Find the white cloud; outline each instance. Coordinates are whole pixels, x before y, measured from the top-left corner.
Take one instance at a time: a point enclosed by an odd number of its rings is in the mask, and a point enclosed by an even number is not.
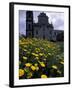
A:
[[[52,13],[51,11],[50,13],[48,12],[45,14],[50,17],[49,18],[50,24],[52,22],[54,26],[54,29],[64,30],[64,13],[60,13],[59,11],[59,13],[55,12]]]

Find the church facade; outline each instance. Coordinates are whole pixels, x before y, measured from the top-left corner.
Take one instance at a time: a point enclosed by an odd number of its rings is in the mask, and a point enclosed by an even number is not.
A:
[[[40,13],[38,17],[38,22],[36,23],[34,23],[33,16],[33,12],[31,11],[27,11],[26,14],[26,37],[32,37],[36,38],[49,40],[52,41],[63,41],[64,39],[64,31],[62,30],[54,30],[54,27],[52,23],[49,23],[49,17],[47,16],[46,15],[44,12]]]

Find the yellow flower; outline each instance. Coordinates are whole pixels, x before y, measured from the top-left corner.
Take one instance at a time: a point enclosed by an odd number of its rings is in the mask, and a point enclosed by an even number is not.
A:
[[[24,75],[24,70],[23,69],[19,69],[19,75],[20,77]]]
[[[40,51],[40,48],[35,48],[36,51]]]
[[[48,53],[48,55],[51,55],[51,53]]]
[[[40,70],[39,69],[38,65],[36,68],[36,71]]]
[[[32,53],[32,55],[38,57],[38,54],[34,53]]]
[[[34,72],[36,69],[36,67],[35,66],[31,66],[31,68]]]
[[[39,58],[40,57],[36,57],[37,61]]]
[[[24,49],[22,50],[26,51],[28,50]]]
[[[52,66],[53,69],[57,69],[57,66],[55,65]]]
[[[45,66],[44,62],[39,62],[41,66],[41,67],[45,67]]]
[[[26,60],[27,60],[27,57],[23,56],[23,59]]]
[[[43,74],[42,76],[41,74],[41,78],[47,78],[47,75]]]
[[[28,47],[26,46],[28,45],[24,45],[24,48]]]
[[[43,56],[43,53],[39,53],[40,56]]]
[[[64,62],[62,61],[59,63],[64,64]]]
[[[26,63],[25,66],[27,67],[29,67],[33,64],[29,63]]]
[[[61,74],[61,71],[59,70],[56,71],[60,74]]]
[[[45,61],[46,61],[46,58],[42,59]]]
[[[38,66],[38,64],[36,63],[33,65]]]

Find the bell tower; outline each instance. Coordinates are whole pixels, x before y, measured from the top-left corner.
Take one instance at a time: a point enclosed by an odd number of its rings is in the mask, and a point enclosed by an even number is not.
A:
[[[33,12],[31,11],[26,11],[26,37],[33,37]]]

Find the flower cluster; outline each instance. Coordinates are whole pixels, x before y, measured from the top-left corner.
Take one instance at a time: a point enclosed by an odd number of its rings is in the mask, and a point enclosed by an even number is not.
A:
[[[63,55],[64,50],[64,46],[63,42],[52,42],[45,40],[33,38],[28,38],[20,37],[19,40],[19,79],[25,79],[40,78],[46,78],[59,77],[63,77],[64,75],[64,53]]]

